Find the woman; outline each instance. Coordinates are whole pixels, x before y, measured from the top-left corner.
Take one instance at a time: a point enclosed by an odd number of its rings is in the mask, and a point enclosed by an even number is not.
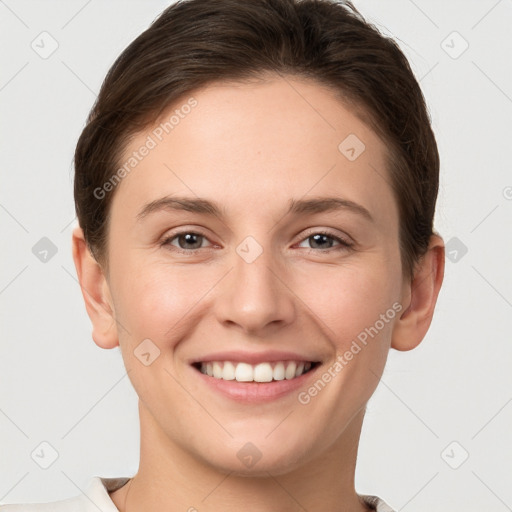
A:
[[[433,230],[440,161],[423,95],[399,46],[369,25],[349,2],[278,0],[188,0],[172,5],[122,53],[107,75],[75,152],[75,203],[80,226],[73,232],[73,255],[96,345],[107,349],[119,346],[131,381],[139,397],[141,443],[140,464],[136,475],[114,479],[92,477],[87,495],[51,504],[10,505],[1,510],[153,510],[347,511],[392,510],[380,497],[357,494],[354,481],[358,444],[366,407],[383,371],[389,349],[411,350],[423,340],[431,322],[444,271],[444,243]]]

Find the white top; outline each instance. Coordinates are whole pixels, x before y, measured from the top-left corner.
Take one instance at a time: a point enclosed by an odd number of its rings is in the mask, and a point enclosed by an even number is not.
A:
[[[12,504],[0,505],[0,512],[119,512],[107,492],[113,492],[128,482],[129,477],[110,478],[95,476],[89,480],[85,494],[80,495],[59,501],[46,503],[18,504]],[[368,495],[360,495],[364,502],[375,509],[378,512],[395,512],[384,501],[377,497]]]

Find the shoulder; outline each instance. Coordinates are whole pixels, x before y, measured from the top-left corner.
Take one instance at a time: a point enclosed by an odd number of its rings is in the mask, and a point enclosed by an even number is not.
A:
[[[360,495],[360,497],[365,504],[370,506],[377,512],[396,512],[391,507],[380,498],[376,496],[370,495]]]
[[[103,512],[118,512],[108,493],[115,490],[123,485],[128,481],[128,477],[112,478],[104,478],[97,476],[93,476],[89,481],[86,489],[82,494],[69,498],[63,500],[45,503],[13,504],[0,505],[0,512],[98,512],[99,509]]]
[[[84,493],[73,497],[58,501],[43,503],[15,504],[10,504],[0,505],[0,512],[97,512],[99,509],[102,512],[118,512],[108,493],[118,489],[124,485],[129,479],[129,477],[110,478],[105,477],[93,476],[90,480]],[[381,499],[378,497],[370,495],[359,495],[364,503],[370,506],[377,512],[394,512],[394,510]]]

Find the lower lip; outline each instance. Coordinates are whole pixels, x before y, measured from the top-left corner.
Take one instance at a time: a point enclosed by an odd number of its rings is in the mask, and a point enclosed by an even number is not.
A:
[[[270,402],[286,396],[303,387],[308,380],[315,374],[320,365],[318,364],[314,368],[298,377],[289,380],[273,381],[264,383],[254,382],[239,382],[235,380],[227,380],[214,378],[200,372],[197,368],[192,367],[196,374],[211,388],[233,400],[245,403],[261,403]]]

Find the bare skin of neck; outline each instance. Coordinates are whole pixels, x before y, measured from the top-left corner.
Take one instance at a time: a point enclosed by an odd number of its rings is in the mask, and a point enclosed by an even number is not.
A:
[[[285,474],[263,478],[251,478],[222,474],[192,458],[178,446],[171,445],[172,463],[162,457],[162,432],[152,427],[145,431],[142,427],[149,427],[154,420],[141,407],[141,434],[141,461],[138,473],[119,489],[110,493],[111,500],[120,512],[134,512],[140,510],[175,512],[191,511],[202,512],[229,512],[246,508],[250,502],[251,511],[258,512],[277,510],[284,512],[301,512],[305,509],[309,512],[365,512],[373,510],[364,504],[355,491],[354,479],[357,450],[365,409],[359,411],[337,441],[329,450],[298,470]]]

